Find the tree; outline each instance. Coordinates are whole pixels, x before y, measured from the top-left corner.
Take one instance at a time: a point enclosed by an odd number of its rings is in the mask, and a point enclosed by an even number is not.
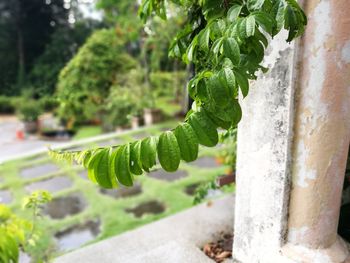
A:
[[[0,49],[0,54],[1,58],[0,65],[0,94],[10,94],[18,93],[25,80],[26,73],[30,71],[36,58],[44,51],[46,43],[49,41],[51,35],[57,27],[63,26],[68,24],[68,10],[64,8],[64,0],[54,0],[50,1],[36,0],[27,1],[23,0],[0,0],[0,30],[1,34]]]
[[[35,93],[39,95],[40,97],[44,95],[54,95],[59,73],[70,59],[77,53],[79,47],[84,44],[84,43],[93,30],[101,27],[101,23],[93,20],[82,20],[69,27],[62,27],[57,29],[51,36],[50,42],[48,42],[44,51],[35,61],[32,70],[28,73],[27,81],[31,87],[33,86]]]
[[[57,159],[75,160],[87,167],[90,180],[106,188],[113,188],[119,184],[131,186],[134,180],[134,175],[141,175],[144,171],[148,172],[156,163],[157,156],[162,167],[167,171],[171,172],[177,170],[181,159],[187,162],[197,159],[199,144],[209,147],[215,146],[218,141],[218,127],[229,130],[235,127],[241,118],[241,110],[238,100],[238,95],[248,96],[249,87],[249,79],[255,80],[258,69],[264,71],[268,70],[261,66],[268,43],[266,35],[275,36],[283,27],[290,32],[286,41],[291,41],[303,33],[307,20],[305,15],[295,0],[224,0],[220,1],[214,0],[193,1],[183,0],[172,0],[177,4],[188,14],[187,23],[174,40],[170,49],[170,55],[180,58],[187,63],[193,63],[196,68],[196,75],[189,81],[188,90],[194,101],[192,108],[188,113],[184,122],[171,131],[167,131],[158,136],[152,136],[130,143],[114,147],[104,147],[91,150],[67,152],[50,152]],[[166,2],[162,0],[144,0],[140,9],[140,16],[145,22],[154,13],[165,19],[166,15]]]
[[[114,29],[101,29],[92,34],[78,52],[60,72],[57,88],[57,96],[61,103],[59,110],[59,115],[65,119],[80,123],[99,118],[100,110],[99,105],[103,105],[109,94],[110,88],[118,79],[118,74],[123,74],[128,70],[135,66],[135,60],[129,55],[123,51],[125,43],[124,40],[118,37]]]

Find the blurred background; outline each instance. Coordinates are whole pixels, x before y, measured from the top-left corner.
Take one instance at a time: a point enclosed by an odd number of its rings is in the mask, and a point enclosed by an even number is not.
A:
[[[172,40],[185,21],[181,11],[170,6],[167,22],[157,18],[143,25],[138,16],[139,0],[0,0],[0,219],[0,231],[11,232],[21,244],[20,262],[46,262],[57,256],[91,243],[96,242],[172,214],[208,199],[215,198],[232,192],[235,187],[231,184],[218,189],[216,178],[225,174],[232,176],[235,159],[235,132],[222,136],[220,145],[215,148],[201,147],[198,161],[188,164],[182,163],[178,172],[168,174],[158,167],[146,175],[140,176],[133,187],[110,190],[101,189],[88,180],[86,172],[80,166],[63,163],[55,163],[47,156],[47,148],[74,150],[120,144],[156,134],[174,127],[182,119],[189,106],[186,90],[187,81],[192,75],[192,68],[169,56],[168,49]]]

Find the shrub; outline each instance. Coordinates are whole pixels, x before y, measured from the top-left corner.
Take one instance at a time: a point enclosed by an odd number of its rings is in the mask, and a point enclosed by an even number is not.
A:
[[[14,101],[14,97],[0,96],[0,114],[10,114],[14,113],[16,109],[15,110],[15,105],[13,99]]]
[[[94,119],[99,118],[102,108],[109,93],[112,84],[118,82],[118,78],[136,65],[135,60],[124,51],[124,41],[118,38],[114,30],[103,29],[94,32],[84,45],[80,48],[78,52],[60,73],[57,88],[57,93],[60,103],[60,107],[58,112],[59,116],[66,120],[69,119],[79,123],[87,122]]]
[[[150,82],[151,88],[154,92],[156,96],[169,96],[174,97],[174,95],[178,98],[183,92],[183,86],[186,82],[187,74],[185,71],[180,71],[176,72],[154,72],[150,74]]]
[[[40,107],[44,110],[42,111],[49,112],[55,110],[59,105],[59,103],[57,99],[53,97],[47,96],[43,96],[45,97],[40,98],[39,103],[40,103]]]
[[[32,99],[24,99],[24,97],[18,105],[16,111],[17,109],[17,114],[20,120],[21,119],[23,121],[36,121],[42,112],[42,109],[39,101]]]

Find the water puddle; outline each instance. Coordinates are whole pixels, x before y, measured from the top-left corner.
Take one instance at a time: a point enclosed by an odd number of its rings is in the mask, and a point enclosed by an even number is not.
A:
[[[11,203],[12,199],[12,196],[9,190],[2,189],[4,190],[0,190],[0,203],[7,204]]]
[[[191,165],[198,166],[200,168],[212,168],[219,167],[220,165],[216,160],[214,157],[210,157],[206,156],[207,157],[203,157],[199,158],[195,161],[191,163]]]
[[[20,175],[22,178],[26,179],[30,179],[37,178],[41,176],[46,175],[50,173],[59,171],[59,169],[55,164],[49,163],[45,163],[47,164],[43,164],[35,166],[34,166],[27,168],[21,170]]]
[[[62,219],[66,217],[66,216],[78,214],[84,210],[86,206],[86,202],[82,195],[79,193],[75,193],[64,197],[55,198],[44,207],[44,213],[50,216],[51,218],[56,219]]]
[[[163,170],[164,169],[158,169],[160,170],[156,170],[149,173],[148,176],[149,176],[155,179],[166,181],[174,181],[188,176],[187,172],[183,170],[178,170],[175,172],[169,173]]]
[[[100,191],[101,193],[112,197],[117,199],[122,198],[134,196],[138,195],[142,193],[142,189],[141,184],[137,183],[132,187],[121,187],[117,189],[100,189]]]
[[[155,200],[151,200],[153,201],[150,201],[143,203],[140,204],[134,208],[131,208],[125,209],[126,212],[134,214],[135,217],[139,218],[143,216],[145,214],[159,214],[165,211],[165,206],[161,203]]]
[[[58,177],[54,177],[49,179],[36,182],[30,184],[24,187],[29,192],[30,192],[38,190],[46,190],[50,192],[57,192],[68,188],[72,186],[72,182],[68,177],[64,176],[60,176]]]
[[[80,247],[90,241],[94,240],[100,231],[100,223],[97,221],[89,221],[84,224],[75,225],[65,230],[59,232],[54,235],[57,240],[57,246],[60,252],[66,252]]]

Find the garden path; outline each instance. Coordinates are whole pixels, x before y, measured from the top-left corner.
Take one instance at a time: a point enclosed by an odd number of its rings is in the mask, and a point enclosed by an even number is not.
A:
[[[21,123],[16,117],[8,116],[0,116],[0,129],[1,133],[0,140],[0,163],[23,156],[38,152],[39,151],[44,151],[47,149],[48,145],[53,146],[58,146],[64,144],[61,142],[57,142],[44,140],[40,140],[37,136],[29,136],[22,140],[16,139],[16,131],[21,127]]]

